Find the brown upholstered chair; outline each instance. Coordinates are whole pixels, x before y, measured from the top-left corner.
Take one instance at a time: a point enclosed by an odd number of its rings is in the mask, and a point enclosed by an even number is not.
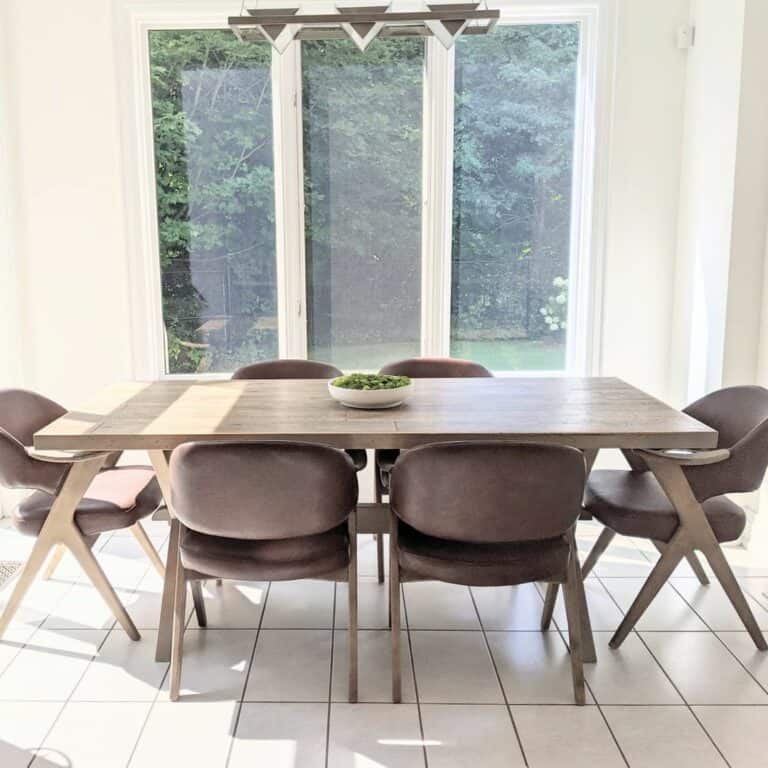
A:
[[[583,454],[575,448],[553,445],[517,445],[496,441],[472,443],[440,443],[408,450],[395,462],[391,477],[390,606],[392,629],[393,701],[401,701],[400,628],[400,582],[434,580],[472,586],[506,586],[543,580],[564,584],[575,701],[583,705],[585,697],[581,652],[581,628],[577,590],[578,575],[574,531],[580,513],[586,470]]]
[[[585,497],[586,510],[605,526],[584,564],[583,573],[587,575],[617,533],[652,540],[662,552],[660,558],[610,643],[612,647],[618,647],[682,559],[700,548],[760,650],[766,650],[766,644],[731,570],[718,545],[738,539],[745,528],[745,512],[725,494],[755,491],[760,487],[768,464],[768,390],[755,386],[736,386],[713,392],[685,408],[684,412],[719,432],[717,450],[694,452],[666,451],[626,451],[631,470],[595,470],[589,476]],[[665,491],[647,465],[652,462],[664,472],[664,464],[676,464],[681,467],[695,498],[689,501],[700,503],[716,538],[701,545],[689,523],[679,518]]]
[[[175,585],[170,694],[173,701],[179,696],[187,582],[216,578],[268,581],[315,579],[349,582],[349,701],[357,701],[357,596],[356,529],[357,482],[353,464],[346,452],[319,445],[285,442],[264,442],[243,444],[186,443],[173,451],[170,466],[173,507],[180,529],[178,567]]]
[[[342,371],[327,363],[317,361],[296,359],[263,360],[240,368],[232,375],[232,380],[258,379],[332,379],[342,375]],[[352,460],[357,472],[362,471],[367,466],[367,452],[363,449],[350,449],[346,451]]]
[[[455,358],[442,358],[420,357],[406,359],[388,364],[380,369],[379,374],[407,376],[411,378],[484,378],[494,376],[491,372],[480,364],[471,361]],[[389,488],[389,475],[400,453],[398,449],[380,449],[375,452],[375,487],[376,501],[380,503],[383,495],[387,495]],[[383,538],[377,535],[378,559],[378,580],[381,584],[384,578],[383,563]]]
[[[31,447],[34,433],[67,412],[60,405],[36,393],[18,389],[0,390],[0,484],[8,488],[25,489],[31,491],[13,511],[12,520],[17,529],[24,534],[39,537],[0,621],[0,637],[10,622],[24,595],[48,556],[51,549],[55,549],[48,568],[50,574],[66,548],[70,549],[127,633],[134,639],[140,639],[138,633],[90,549],[101,533],[127,528],[131,530],[159,573],[163,575],[163,564],[139,521],[154,512],[163,503],[161,492],[151,467],[114,467],[119,454],[112,454],[106,460],[104,469],[96,476],[66,524],[58,524],[55,531],[45,527],[51,510],[58,497],[64,480],[79,458],[93,458],[94,454],[74,455],[36,453]]]

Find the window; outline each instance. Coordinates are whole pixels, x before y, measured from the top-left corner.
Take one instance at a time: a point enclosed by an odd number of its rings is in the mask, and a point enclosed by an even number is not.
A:
[[[265,46],[241,45],[229,31],[152,31],[150,45],[159,244],[168,373],[227,372],[254,360],[278,356],[274,205],[270,52]]]
[[[559,370],[564,368],[567,329],[573,139],[579,31],[576,24],[504,25],[488,36],[461,38],[456,45],[454,123],[451,320],[451,355],[474,359],[495,370]]]
[[[569,19],[560,13],[556,20],[501,24],[488,36],[463,36],[449,52],[433,40],[379,39],[363,53],[346,40],[294,42],[282,58],[265,44],[241,43],[226,29],[151,30],[149,41],[162,315],[165,372],[172,374],[227,373],[249,362],[284,355],[328,361],[345,370],[376,370],[388,361],[419,354],[450,355],[477,360],[497,372],[586,370],[589,288],[585,267],[592,169],[585,79],[596,71],[582,65],[588,17]],[[283,126],[273,148],[273,125]]]
[[[330,362],[342,368],[376,369],[393,360],[420,354],[421,135],[424,44],[422,40],[377,40],[362,54],[351,41],[321,41],[302,44],[303,117],[308,357]]]

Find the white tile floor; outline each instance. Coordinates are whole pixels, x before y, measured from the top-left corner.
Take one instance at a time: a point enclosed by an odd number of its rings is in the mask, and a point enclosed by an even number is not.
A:
[[[404,704],[389,703],[390,658],[386,616],[386,587],[375,583],[375,547],[368,536],[360,541],[360,705],[346,704],[346,587],[322,582],[206,585],[210,629],[200,630],[191,616],[186,637],[182,702],[167,701],[167,665],[153,661],[161,584],[131,537],[121,532],[98,543],[98,556],[143,634],[135,644],[118,628],[74,562],[66,557],[53,581],[37,583],[0,647],[0,767],[139,768],[144,766],[304,768],[461,767],[601,768],[628,766],[635,768],[768,767],[768,656],[756,652],[716,584],[703,589],[683,565],[619,652],[610,650],[607,642],[657,555],[641,543],[618,538],[587,583],[599,661],[587,667],[588,706],[573,707],[562,605],[558,605],[552,631],[540,633],[541,590],[532,585],[515,588],[473,589],[437,584],[406,584],[403,603]],[[728,551],[761,625],[768,629],[768,563],[752,562],[744,551]],[[24,558],[31,542],[0,526],[0,558]],[[580,530],[580,547],[586,552],[598,529],[585,523]],[[152,540],[161,547],[167,528],[151,523]]]

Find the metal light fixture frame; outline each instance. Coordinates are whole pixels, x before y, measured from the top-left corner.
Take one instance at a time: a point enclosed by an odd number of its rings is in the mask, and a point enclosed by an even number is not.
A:
[[[293,40],[352,39],[362,52],[376,37],[421,37],[434,36],[448,49],[460,35],[488,34],[496,25],[501,14],[498,9],[481,8],[482,2],[456,4],[429,4],[423,11],[390,11],[388,5],[354,6],[338,3],[336,13],[309,14],[299,13],[300,8],[295,6],[282,9],[246,9],[246,15],[228,17],[228,25],[240,40],[269,42],[281,54]]]

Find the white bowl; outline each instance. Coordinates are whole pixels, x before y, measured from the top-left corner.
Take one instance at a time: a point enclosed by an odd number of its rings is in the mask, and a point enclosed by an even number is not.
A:
[[[362,409],[384,409],[399,406],[411,393],[413,389],[413,383],[404,386],[392,389],[364,390],[349,389],[335,386],[330,381],[327,387],[332,398],[348,407]]]

